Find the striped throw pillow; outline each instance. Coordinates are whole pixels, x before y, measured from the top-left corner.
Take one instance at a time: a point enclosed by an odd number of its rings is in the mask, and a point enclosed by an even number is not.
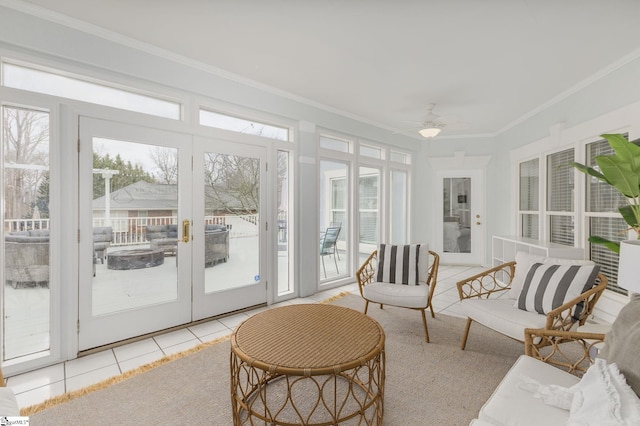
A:
[[[378,248],[378,259],[376,275],[376,281],[397,284],[416,285],[420,284],[420,276],[419,265],[420,251],[424,250],[428,251],[428,246],[421,244],[400,245],[380,244]]]
[[[522,310],[545,314],[578,296],[592,287],[599,271],[599,265],[564,265],[534,263],[530,267],[523,284],[522,290],[517,301],[517,307]]]

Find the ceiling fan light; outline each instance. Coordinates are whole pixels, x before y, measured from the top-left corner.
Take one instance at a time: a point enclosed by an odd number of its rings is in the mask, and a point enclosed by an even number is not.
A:
[[[440,133],[441,129],[436,127],[427,127],[429,128],[424,128],[420,130],[419,129],[419,134],[424,137],[427,138],[431,138],[436,136]]]

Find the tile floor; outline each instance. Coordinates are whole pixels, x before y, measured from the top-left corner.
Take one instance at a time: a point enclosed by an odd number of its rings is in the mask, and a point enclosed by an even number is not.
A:
[[[161,358],[166,355],[186,350],[201,343],[211,341],[230,334],[235,326],[254,313],[267,308],[260,308],[253,311],[238,314],[214,320],[97,353],[12,377],[7,378],[7,386],[13,389],[20,407],[26,407],[43,401],[51,397],[87,386]],[[434,311],[460,317],[457,309],[458,295],[455,283],[484,269],[481,267],[440,265],[438,280],[433,302]],[[341,292],[346,291],[357,293],[356,283],[317,293],[310,297],[290,300],[276,305],[300,303],[317,303]]]

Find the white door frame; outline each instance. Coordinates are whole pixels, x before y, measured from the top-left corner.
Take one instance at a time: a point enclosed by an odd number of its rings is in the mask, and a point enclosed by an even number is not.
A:
[[[484,264],[485,254],[486,228],[486,211],[484,202],[486,198],[485,177],[486,165],[491,157],[466,157],[462,152],[458,152],[452,157],[433,157],[429,159],[431,166],[432,195],[433,199],[432,208],[432,233],[436,251],[440,254],[442,262],[448,264],[461,264],[480,265]],[[444,178],[453,178],[456,177],[472,177],[471,196],[472,200],[471,223],[471,253],[454,253],[444,252],[443,224],[443,209],[442,184]]]

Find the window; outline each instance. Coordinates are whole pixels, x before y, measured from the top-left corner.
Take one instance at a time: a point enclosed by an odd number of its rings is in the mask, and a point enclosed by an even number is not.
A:
[[[574,215],[574,169],[568,164],[574,160],[574,148],[547,155],[547,208],[549,231],[549,241],[560,244],[574,246],[575,242]]]
[[[626,204],[626,199],[613,187],[590,176],[586,176],[585,213],[588,225],[588,234],[602,237],[614,241],[620,241],[627,238],[625,230],[629,227],[620,216],[618,208]],[[601,266],[601,272],[606,275],[609,281],[608,289],[625,295],[627,291],[617,286],[618,255],[602,245],[596,244],[589,244],[589,258]],[[586,165],[598,168],[595,158],[600,155],[613,155],[613,150],[605,139],[586,145]]]
[[[260,136],[278,140],[289,141],[289,128],[281,127],[252,120],[245,119],[206,110],[200,109],[199,115],[201,125],[211,127],[242,133]]]
[[[340,152],[348,153],[351,152],[351,144],[349,141],[332,138],[324,136],[320,136],[320,147],[322,148]]]
[[[408,189],[409,187],[408,172],[401,170],[391,170],[391,187],[389,204],[390,208],[391,231],[390,240],[392,244],[405,244],[408,240]]]
[[[50,267],[50,181],[49,177],[50,143],[49,112],[4,105],[1,109],[2,125],[0,159],[0,168],[3,178],[3,208],[1,212],[4,226],[0,233],[4,245],[2,253],[4,258],[2,262],[4,282],[0,290],[3,307],[1,361],[14,360],[18,358],[44,355],[50,349],[51,337],[50,311],[52,306],[51,289],[57,284],[51,280]],[[31,315],[34,310],[44,314],[35,316]]]
[[[293,211],[292,204],[293,199],[290,195],[292,193],[292,154],[288,151],[282,150],[278,150],[277,155],[277,224],[278,228],[277,247],[278,254],[277,273],[278,284],[277,289],[279,296],[292,293],[294,290],[294,284],[291,278],[293,271],[293,263],[290,256],[291,252],[291,235],[293,219],[291,212]]]
[[[360,156],[378,159],[382,159],[383,157],[383,151],[381,148],[362,144],[360,146]]]
[[[105,83],[91,82],[76,76],[62,75],[61,71],[53,70],[45,71],[9,63],[2,63],[3,86],[92,103],[177,120],[181,119],[181,103],[138,93],[132,90],[112,87]]]
[[[400,152],[391,150],[390,155],[390,160],[393,162],[405,164],[410,164],[411,160],[410,155]]]
[[[539,159],[536,158],[520,164],[519,175],[519,206],[521,227],[520,230],[520,235],[528,238],[539,239],[539,167]]]
[[[379,208],[380,186],[380,170],[367,167],[360,167],[359,188],[359,216],[360,226],[359,241],[361,244],[361,251],[364,251],[362,245],[367,244],[375,246],[379,241]],[[369,247],[369,253],[374,247]]]
[[[352,272],[350,260],[351,254],[350,249],[351,245],[349,236],[351,213],[350,203],[351,197],[350,191],[351,173],[350,163],[328,160],[320,160],[320,186],[319,213],[320,271],[320,282],[329,281],[349,276]],[[327,232],[328,228],[333,228],[333,232]]]

